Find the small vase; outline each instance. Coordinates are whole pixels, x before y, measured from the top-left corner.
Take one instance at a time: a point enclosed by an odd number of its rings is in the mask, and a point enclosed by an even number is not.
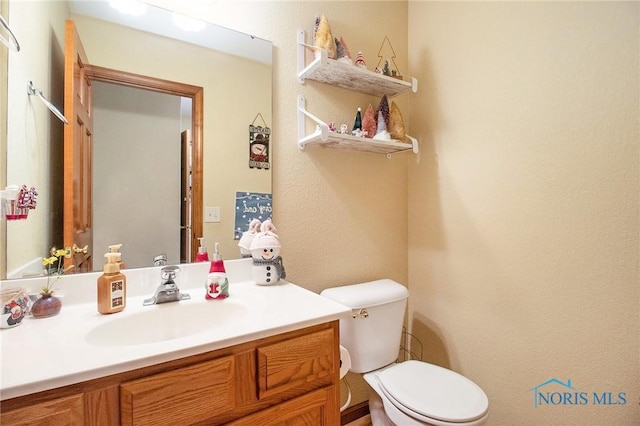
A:
[[[54,316],[58,314],[61,310],[62,304],[61,300],[51,294],[42,294],[40,298],[35,301],[31,309],[31,312],[34,318],[44,318]]]

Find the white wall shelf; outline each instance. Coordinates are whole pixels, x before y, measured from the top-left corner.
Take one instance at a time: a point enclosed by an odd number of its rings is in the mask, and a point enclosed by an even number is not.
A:
[[[418,153],[418,143],[416,139],[408,135],[405,136],[412,142],[408,143],[397,140],[378,140],[369,138],[353,136],[349,134],[343,134],[329,131],[329,126],[323,121],[306,110],[306,102],[304,97],[300,95],[298,98],[298,145],[300,149],[304,149],[308,145],[363,151],[386,154],[389,158],[393,153],[411,150],[415,153]],[[316,125],[314,132],[307,135],[306,128],[306,117],[311,118]]]
[[[405,93],[415,93],[417,89],[417,80],[412,77],[410,82],[387,76],[347,63],[327,58],[327,50],[316,48],[305,43],[305,33],[302,29],[297,31],[298,79],[302,85],[306,79],[320,82],[352,91],[379,97],[385,96],[392,97]],[[298,114],[298,147],[302,150],[308,145],[354,150],[386,154],[389,159],[392,153],[412,150],[415,154],[419,152],[417,139],[405,134],[408,142],[396,140],[379,140],[370,138],[360,137],[330,131],[327,123],[307,111],[305,98],[300,95],[297,102]],[[305,130],[308,117],[315,123],[313,132],[309,133]],[[307,66],[305,57],[306,50],[311,50],[314,54],[314,58]]]
[[[411,81],[406,81],[374,72],[351,64],[328,58],[326,50],[321,49],[310,64],[306,65],[305,50],[309,49],[315,52],[316,48],[305,43],[305,30],[298,30],[298,80],[302,84],[309,79],[370,95],[381,97],[386,94],[390,98],[405,93],[417,93],[417,80],[411,77]]]

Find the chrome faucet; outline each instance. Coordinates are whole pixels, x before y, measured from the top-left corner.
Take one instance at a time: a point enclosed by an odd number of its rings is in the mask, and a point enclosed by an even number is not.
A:
[[[153,258],[153,266],[165,266],[167,263],[167,258],[166,254],[159,254]]]
[[[146,306],[156,304],[186,300],[190,299],[190,295],[185,293],[181,293],[177,284],[177,275],[180,270],[178,266],[164,266],[161,271],[161,283],[156,290],[154,295],[150,298],[143,301],[143,305]]]

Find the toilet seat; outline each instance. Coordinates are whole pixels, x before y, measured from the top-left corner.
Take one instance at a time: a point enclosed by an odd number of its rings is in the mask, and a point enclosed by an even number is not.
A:
[[[411,360],[397,364],[385,369],[378,374],[380,389],[394,406],[409,416],[425,422],[429,422],[434,420],[449,423],[471,423],[487,415],[488,409],[488,398],[482,389],[469,379],[457,373],[447,369],[420,361]]]

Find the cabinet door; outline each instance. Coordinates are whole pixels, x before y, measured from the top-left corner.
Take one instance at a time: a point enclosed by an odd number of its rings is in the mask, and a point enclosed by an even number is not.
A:
[[[340,425],[340,419],[339,408],[336,403],[337,399],[337,386],[329,386],[315,391],[314,391],[235,421],[228,424],[228,426],[334,426]]]
[[[258,348],[259,399],[288,392],[287,397],[298,395],[307,391],[331,384],[334,375],[338,369],[336,355],[337,344],[333,329],[327,329],[299,337],[264,346]]]
[[[82,394],[78,394],[41,403],[35,404],[31,406],[3,413],[0,419],[0,423],[4,426],[13,426],[24,425],[35,426],[80,425],[85,424],[84,413],[84,399]]]
[[[124,383],[120,387],[121,419],[122,425],[174,425],[201,422],[234,409],[236,405],[235,389],[238,384],[235,379],[235,360],[233,356],[229,356]]]

